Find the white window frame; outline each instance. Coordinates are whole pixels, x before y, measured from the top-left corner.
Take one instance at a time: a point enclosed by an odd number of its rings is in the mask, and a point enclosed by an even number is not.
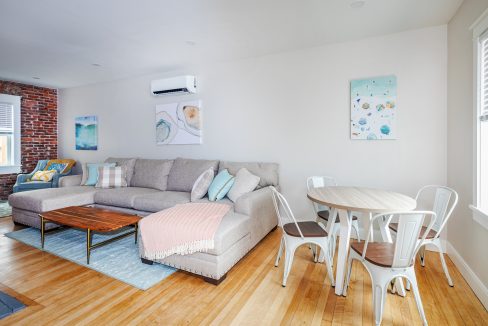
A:
[[[480,62],[481,58],[480,41],[480,37],[486,32],[488,32],[488,10],[486,10],[473,24],[470,29],[473,31],[473,42],[474,84],[474,110],[473,115],[474,145],[473,152],[475,156],[473,159],[473,197],[474,203],[469,206],[473,212],[473,219],[485,228],[488,229],[488,211],[483,211],[480,207],[480,158],[480,144],[479,140],[480,134],[480,123],[481,103],[480,99],[481,89],[480,90],[481,83]]]
[[[21,173],[21,120],[21,97],[19,96],[3,94],[0,94],[0,102],[5,103],[11,104],[13,106],[14,116],[13,151],[13,165],[5,166],[0,166],[0,174],[4,174]]]

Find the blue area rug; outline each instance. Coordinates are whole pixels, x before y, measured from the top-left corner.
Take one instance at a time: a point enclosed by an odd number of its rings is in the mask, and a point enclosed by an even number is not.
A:
[[[0,201],[0,218],[12,215],[12,209],[9,205],[7,201]]]
[[[15,298],[3,292],[0,292],[0,319],[2,319],[26,307],[25,306],[22,302],[19,301]]]
[[[86,264],[86,232],[78,229],[63,229],[46,233],[44,250],[55,255],[92,269],[140,289],[145,290],[158,283],[176,271],[176,269],[160,264],[149,265],[141,263],[139,254],[138,245],[134,243],[134,236],[129,236],[106,245],[92,250],[89,265]],[[40,249],[41,245],[41,239],[40,230],[33,228],[28,228],[8,233],[5,236],[22,242],[26,244]],[[94,234],[92,243],[95,244],[117,235],[117,233],[109,234]]]

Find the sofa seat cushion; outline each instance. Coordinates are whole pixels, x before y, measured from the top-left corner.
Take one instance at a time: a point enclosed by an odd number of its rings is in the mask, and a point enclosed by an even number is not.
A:
[[[106,189],[98,190],[95,195],[94,198],[95,203],[108,206],[113,206],[120,207],[133,208],[134,206],[135,199],[139,196],[147,195],[155,193],[160,193],[160,191],[153,189],[148,188],[130,187],[126,187],[122,188]]]
[[[86,186],[75,186],[77,187],[61,188],[54,188],[35,190],[32,191],[15,193],[9,196],[9,204],[13,207],[39,213],[66,207],[71,206],[80,206],[92,204],[94,203],[94,196],[97,191],[94,187]]]
[[[159,191],[159,192],[147,194],[142,195],[135,198],[133,208],[138,210],[150,212],[157,212],[174,206],[178,204],[190,203],[190,192],[165,191],[163,192]]]
[[[220,225],[215,235],[214,240],[214,249],[209,250],[207,253],[213,255],[220,255],[226,251],[241,239],[250,233],[251,227],[251,218],[246,215],[236,213],[231,209],[222,220]]]

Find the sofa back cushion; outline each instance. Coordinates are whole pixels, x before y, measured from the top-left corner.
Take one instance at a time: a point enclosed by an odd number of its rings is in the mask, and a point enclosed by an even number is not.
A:
[[[173,164],[173,160],[142,159],[137,159],[135,163],[134,173],[131,180],[131,186],[134,187],[150,188],[165,191],[167,190],[168,180],[168,176],[170,172],[171,168]]]
[[[256,189],[258,189],[269,186],[279,186],[279,175],[278,170],[280,165],[276,163],[245,162],[237,162],[221,161],[219,165],[219,171],[227,169],[229,173],[235,176],[241,168],[246,168],[250,172],[260,178],[259,184]]]
[[[214,169],[215,175],[217,172],[219,161],[215,160],[203,160],[191,159],[177,158],[174,162],[169,175],[168,182],[168,191],[178,191],[191,192],[194,184],[198,177],[206,170],[210,168]]]
[[[116,166],[126,167],[125,168],[127,185],[130,185],[132,177],[133,177],[135,164],[136,162],[136,158],[118,158],[110,157],[105,160],[105,163],[116,163]]]

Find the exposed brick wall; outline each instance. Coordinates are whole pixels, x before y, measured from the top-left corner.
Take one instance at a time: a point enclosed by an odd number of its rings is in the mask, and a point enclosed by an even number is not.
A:
[[[23,173],[30,172],[34,169],[38,161],[42,159],[57,158],[57,90],[12,82],[0,80],[0,94],[16,95],[21,96],[21,161]],[[6,199],[11,192],[16,180],[16,174],[0,175],[0,199]]]

